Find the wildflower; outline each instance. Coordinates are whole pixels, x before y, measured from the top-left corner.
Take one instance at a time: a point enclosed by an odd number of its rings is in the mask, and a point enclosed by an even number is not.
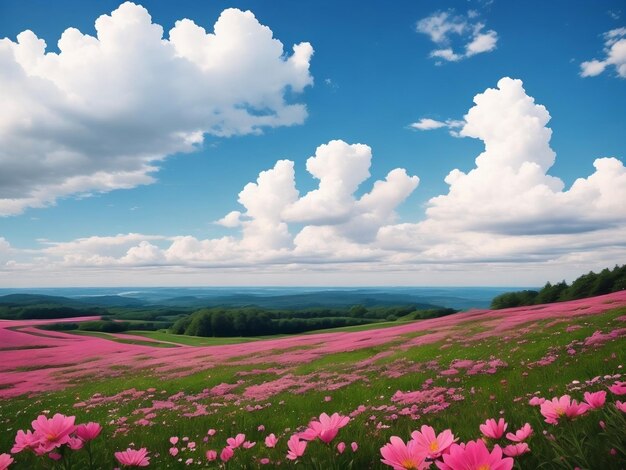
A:
[[[427,453],[423,450],[419,448],[416,442],[412,439],[405,444],[401,438],[396,436],[392,436],[389,443],[385,444],[380,450],[382,457],[381,462],[391,467],[395,470],[421,470],[426,469],[430,466],[430,462],[426,462]]]
[[[93,440],[98,437],[102,430],[102,426],[100,424],[92,422],[88,422],[90,423],[82,424],[77,426],[75,432],[76,436],[84,442],[88,442]]]
[[[274,434],[272,433],[265,438],[265,443],[266,447],[270,448],[274,448],[275,447],[278,440]]]
[[[245,449],[249,449],[255,446],[256,442],[246,441],[245,441],[242,446]]]
[[[180,450],[176,447],[171,447],[169,450],[170,455],[174,457],[176,457],[178,455],[179,451]]]
[[[570,419],[583,414],[589,409],[588,405],[580,404],[575,400],[571,400],[570,395],[563,395],[562,397],[553,399],[545,402],[541,405],[540,410],[541,414],[545,417],[545,422],[552,424],[558,424],[559,417],[566,416]]]
[[[609,389],[613,394],[618,395],[625,395],[626,393],[626,382],[622,382],[616,381],[613,385],[609,387]]]
[[[418,448],[426,452],[429,459],[436,459],[443,453],[457,440],[449,429],[442,432],[437,435],[432,427],[426,425],[422,425],[420,431],[414,431],[411,435],[412,439],[416,442]]]
[[[336,436],[340,428],[345,427],[350,420],[349,416],[342,416],[335,412],[332,416],[328,416],[326,413],[322,413],[319,418],[319,421],[315,420],[311,421],[307,430],[302,436],[306,440],[313,440],[306,438],[313,436],[312,438],[318,437],[326,444],[330,443]]]
[[[234,454],[234,451],[232,447],[226,446],[227,447],[223,448],[220,454],[220,459],[224,462],[226,462],[232,458]]]
[[[511,470],[513,466],[514,460],[509,457],[503,458],[501,446],[495,445],[493,451],[490,452],[482,440],[477,440],[468,442],[464,445],[455,444],[450,447],[450,452],[443,455],[443,462],[436,462],[437,467],[441,470],[455,470],[459,469],[466,470]]]
[[[150,461],[148,456],[148,452],[146,448],[142,448],[138,450],[128,448],[126,451],[119,452],[115,452],[114,456],[120,464],[124,466],[128,466],[145,467],[149,465]]]
[[[337,446],[337,450],[341,455],[345,450],[346,446],[344,442],[340,442]]]
[[[547,400],[544,398],[533,396],[529,401],[529,405],[534,406],[539,406],[545,402]]]
[[[615,403],[616,408],[625,413],[626,413],[626,402],[622,402],[618,400]]]
[[[174,436],[175,437],[170,437],[169,441],[172,445],[176,445],[178,443],[179,439],[178,437]]]
[[[15,460],[8,454],[4,453],[0,455],[0,470],[4,470],[8,469],[9,465]]]
[[[495,419],[489,419],[483,424],[479,426],[480,430],[485,437],[493,439],[499,439],[503,436],[506,429],[507,429],[508,425],[503,418],[500,418],[496,423]]]
[[[45,415],[41,415],[31,423],[36,435],[40,437],[40,444],[47,452],[53,449],[69,442],[70,435],[77,428],[74,424],[75,420],[74,416],[67,417],[58,413],[49,419]]]
[[[525,453],[530,452],[530,449],[527,443],[517,443],[515,444],[504,447],[502,451],[503,451],[504,455],[511,457],[517,457]]]
[[[20,452],[25,449],[29,449],[33,450],[39,446],[40,438],[29,430],[25,432],[19,429],[15,438],[15,442],[13,447],[10,452],[14,454]]]
[[[289,439],[288,444],[288,449],[287,458],[291,460],[295,460],[303,455],[305,451],[307,445],[306,441],[300,439],[296,433]]]
[[[262,458],[258,461],[263,465],[266,465],[270,463],[270,459],[268,458]]]
[[[352,442],[351,444],[351,448],[353,452],[356,452],[358,450],[358,446],[357,442]]]
[[[590,408],[595,409],[599,409],[603,407],[605,403],[606,399],[606,391],[602,391],[594,392],[595,393],[585,392],[584,395],[584,399],[587,405],[588,404]]]
[[[244,443],[245,439],[245,434],[240,434],[235,435],[235,439],[231,437],[227,439],[227,443],[230,448],[235,449],[242,445]]]
[[[207,435],[211,436],[215,435],[217,431],[216,430],[211,428],[207,431]]]
[[[75,450],[79,450],[83,447],[84,443],[84,441],[79,438],[74,437],[70,437],[70,438],[67,444],[70,449]]]
[[[507,439],[514,442],[521,442],[525,440],[533,434],[533,430],[529,423],[527,423],[514,434],[512,433],[507,433],[506,436]]]
[[[208,461],[213,461],[217,459],[217,452],[214,450],[208,450],[206,453],[206,457]]]

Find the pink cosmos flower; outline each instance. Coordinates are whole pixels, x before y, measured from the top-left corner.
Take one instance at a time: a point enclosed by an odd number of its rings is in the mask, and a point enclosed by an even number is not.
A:
[[[345,450],[346,446],[344,442],[340,442],[337,446],[337,450],[341,455]]]
[[[435,459],[442,455],[453,443],[457,441],[452,433],[449,429],[442,432],[437,435],[436,436],[434,428],[426,425],[422,425],[419,431],[414,431],[411,435],[412,439],[416,442],[418,449],[422,450],[426,453],[428,458]]]
[[[622,402],[618,400],[615,403],[616,408],[625,413],[626,413],[626,402]]]
[[[15,443],[11,451],[12,454],[18,453],[25,449],[29,449],[33,450],[39,446],[40,439],[38,435],[33,434],[31,430],[23,431],[18,429],[15,439]]]
[[[263,465],[266,465],[270,463],[270,459],[268,458],[262,458],[258,461]]]
[[[545,402],[547,400],[544,398],[533,396],[529,401],[529,405],[534,406],[539,406]]]
[[[255,446],[256,442],[246,441],[245,441],[242,446],[245,449],[249,449]]]
[[[527,443],[517,443],[515,444],[504,447],[502,451],[503,451],[504,455],[511,457],[517,457],[525,453],[530,452],[530,449]]]
[[[76,436],[84,442],[88,442],[98,437],[102,430],[102,426],[100,424],[93,422],[89,422],[89,423],[78,425],[75,430]]]
[[[50,452],[48,455],[49,458],[55,461],[58,461],[62,459],[62,455],[56,452]]]
[[[485,437],[493,439],[499,439],[503,436],[506,429],[507,429],[508,425],[503,418],[500,418],[496,423],[495,419],[489,419],[483,424],[479,426],[480,430]]]
[[[533,430],[530,424],[528,422],[514,434],[510,432],[506,434],[506,438],[511,441],[516,442],[521,442],[525,440],[532,435],[533,431]]]
[[[67,444],[72,450],[79,450],[83,447],[84,443],[84,441],[78,438],[74,437],[70,437],[70,438]]]
[[[389,443],[385,444],[380,450],[382,457],[381,462],[391,467],[395,470],[406,470],[410,469],[421,470],[429,468],[430,462],[425,461],[427,454],[424,450],[420,449],[415,441],[411,439],[406,445],[401,438],[396,436],[392,436]]]
[[[307,446],[307,442],[300,439],[296,433],[288,441],[288,449],[287,458],[290,460],[295,460],[303,455]]]
[[[511,457],[502,458],[502,450],[499,445],[495,445],[493,451],[490,453],[485,443],[481,440],[467,442],[465,445],[454,444],[450,448],[450,452],[443,455],[443,462],[437,461],[436,465],[441,470],[511,470],[515,461]]]
[[[220,454],[220,458],[223,462],[227,462],[228,461],[232,458],[234,454],[234,449],[228,446],[224,448],[223,448]]]
[[[36,435],[40,438],[40,444],[47,452],[55,448],[68,443],[71,434],[77,428],[74,424],[75,420],[75,416],[67,417],[61,414],[57,413],[50,419],[43,415],[41,415],[31,423]]]
[[[191,450],[195,449],[196,445],[196,443],[192,441],[193,442],[188,442],[187,447],[187,448]]]
[[[179,442],[179,438],[175,436],[169,438],[169,442],[173,445],[175,445]]]
[[[231,437],[227,439],[227,443],[230,448],[235,449],[242,445],[245,441],[245,434],[239,433],[233,438]]]
[[[208,450],[206,453],[206,457],[208,461],[213,461],[217,459],[217,452],[214,450]]]
[[[180,450],[176,447],[171,447],[169,450],[169,454],[174,457],[176,457],[178,455],[179,451]]]
[[[8,454],[4,453],[0,455],[0,470],[4,470],[8,469],[9,465],[15,460]]]
[[[278,441],[278,440],[274,434],[272,433],[265,438],[265,443],[266,447],[270,448],[274,448],[276,445]]]
[[[356,452],[358,450],[358,446],[357,442],[352,442],[351,444],[351,448],[353,452]]]
[[[144,467],[148,466],[150,462],[150,458],[148,456],[148,452],[146,448],[142,448],[138,450],[128,448],[127,451],[115,452],[114,456],[120,464],[124,466],[137,467]]]
[[[305,435],[302,435],[303,439],[310,440],[305,438],[313,435],[313,438],[318,437],[326,444],[330,443],[336,436],[340,428],[346,426],[351,419],[347,416],[342,416],[336,413],[329,417],[326,413],[322,413],[319,418],[319,422],[315,420],[310,422],[307,431],[305,431]]]
[[[207,431],[207,435],[211,436],[215,435],[217,431],[214,429],[212,428]]]
[[[558,424],[559,417],[566,416],[570,419],[585,413],[588,409],[588,406],[584,404],[580,404],[575,400],[571,400],[570,395],[563,395],[562,397],[553,399],[545,402],[541,405],[540,410],[541,414],[545,417],[545,422],[552,424]]]
[[[590,408],[595,409],[599,409],[603,407],[605,403],[606,399],[606,391],[602,391],[594,392],[595,393],[585,392],[584,395],[584,399],[587,405],[588,404]]]
[[[261,432],[265,431],[265,426],[262,424],[258,426],[257,429],[260,433]]]
[[[618,381],[613,384],[613,385],[609,387],[609,389],[613,394],[618,395],[625,395],[626,393],[626,382],[622,382]]]

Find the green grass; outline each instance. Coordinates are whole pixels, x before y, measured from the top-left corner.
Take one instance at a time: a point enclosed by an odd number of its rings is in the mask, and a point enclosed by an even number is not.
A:
[[[504,416],[512,432],[528,421],[536,431],[529,443],[532,453],[518,460],[519,469],[585,468],[592,469],[617,469],[626,467],[623,443],[626,420],[610,406],[560,426],[546,425],[536,408],[526,405],[532,392],[548,398],[568,393],[579,400],[584,390],[603,390],[613,379],[601,380],[599,384],[580,390],[573,383],[623,372],[625,342],[623,338],[610,341],[599,347],[585,347],[575,343],[576,355],[566,354],[567,345],[582,341],[598,330],[605,332],[625,326],[618,318],[626,314],[626,307],[598,315],[564,318],[564,323],[549,326],[549,321],[529,321],[534,330],[520,337],[514,329],[503,336],[476,339],[472,337],[490,329],[479,320],[465,322],[449,330],[452,346],[444,340],[403,350],[397,348],[407,340],[431,332],[420,332],[383,345],[326,355],[304,364],[286,365],[272,364],[271,358],[261,364],[248,365],[224,364],[183,377],[161,377],[149,370],[140,371],[118,367],[120,376],[101,380],[95,371],[93,379],[64,390],[28,397],[0,401],[0,421],[6,429],[0,436],[0,453],[10,449],[16,429],[25,429],[42,410],[77,415],[77,422],[98,421],[104,425],[103,436],[94,441],[94,454],[100,457],[101,469],[114,467],[113,452],[127,447],[131,443],[149,448],[153,456],[151,468],[205,468],[196,464],[185,466],[185,459],[202,460],[207,449],[221,450],[227,437],[243,432],[257,445],[249,450],[239,450],[227,469],[275,467],[260,466],[255,458],[268,457],[273,461],[282,460],[281,468],[292,468],[291,463],[285,463],[286,441],[293,432],[323,411],[349,413],[360,405],[371,407],[341,430],[334,442],[345,441],[349,449],[342,455],[317,441],[310,444],[299,467],[317,469],[381,469],[379,449],[393,434],[408,440],[411,432],[423,424],[433,425],[438,431],[449,428],[463,441],[479,437],[478,426],[488,418]],[[153,426],[141,426],[135,423],[142,415],[133,412],[182,391],[189,396],[225,383],[237,385],[231,392],[241,395],[248,386],[276,380],[290,373],[297,384],[322,384],[301,394],[288,390],[259,402],[215,396],[194,400],[180,399],[180,410],[158,410]],[[398,389],[405,392],[419,390],[429,378],[437,386],[456,389],[464,398],[438,413],[421,413],[419,421],[402,416],[390,420],[403,406],[394,411],[372,409],[383,405],[394,406],[391,398]],[[489,360],[496,357],[507,363],[493,374],[443,376],[427,365],[436,360],[439,370],[446,369],[456,359]],[[192,346],[219,345],[258,340],[254,338],[198,338],[159,332],[129,331],[134,335]],[[92,408],[73,407],[97,393],[110,396],[132,388],[146,393],[132,399],[121,398]],[[198,451],[181,451],[182,463],[168,455],[170,436],[188,437],[197,443]],[[26,454],[18,454],[15,468],[36,469],[39,462]],[[397,321],[336,329],[330,331],[359,331],[398,325]],[[527,367],[553,350],[559,358],[547,367]],[[194,402],[207,405],[209,416],[185,417],[181,413],[192,411]],[[334,390],[329,386],[348,374],[358,374],[361,378]],[[281,438],[276,449],[265,449],[263,439],[271,431]],[[358,367],[359,363],[379,353],[392,352],[368,367]],[[128,417],[128,433],[114,433],[121,417]],[[561,452],[541,433],[544,429],[556,436],[556,444],[565,447]],[[219,432],[205,444],[203,440],[209,427]],[[81,332],[111,340],[115,338],[103,333]],[[353,454],[349,447],[351,441],[359,442],[359,450]],[[250,412],[246,405],[268,405],[262,409]],[[393,378],[384,374],[394,369],[403,374]],[[575,324],[582,328],[567,333],[566,327]],[[608,454],[611,447],[619,449],[616,457]],[[598,425],[600,419],[607,424],[604,432]],[[288,369],[277,375],[274,366]],[[258,424],[264,424],[266,431],[257,431]]]

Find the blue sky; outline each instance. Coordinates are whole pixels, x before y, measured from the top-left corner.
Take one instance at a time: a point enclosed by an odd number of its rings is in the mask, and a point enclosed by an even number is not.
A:
[[[575,2],[447,2],[140,2],[167,38],[176,21],[186,17],[209,32],[227,7],[253,11],[256,21],[235,13],[227,27],[242,28],[233,35],[269,28],[284,49],[283,57],[265,56],[261,39],[231,54],[229,39],[221,42],[227,58],[210,65],[213,58],[193,59],[197,36],[187,35],[190,56],[183,57],[205,73],[210,87],[181,73],[161,74],[144,37],[113,58],[79,50],[78,61],[42,65],[16,50],[37,49],[24,36],[19,49],[17,35],[28,29],[47,44],[46,52],[59,52],[57,41],[68,27],[96,37],[95,20],[118,9],[120,2],[81,2],[5,1],[0,4],[0,38],[5,36],[3,60],[20,68],[25,76],[12,75],[6,65],[0,95],[11,102],[0,125],[0,149],[0,187],[0,284],[6,286],[149,284],[276,284],[529,285],[567,278],[626,259],[623,236],[626,219],[623,166],[626,143],[626,60],[624,56],[626,9],[621,1]],[[292,161],[297,195],[267,215],[238,203],[240,191],[283,158]],[[328,148],[329,156],[317,159],[331,184],[342,175],[333,173],[358,142],[370,148],[346,175],[369,171],[353,192],[335,188],[297,202],[320,183],[307,170],[306,163],[319,146],[335,140],[346,142]],[[453,169],[469,173],[493,132],[537,136],[524,144],[529,152],[506,161],[506,152],[516,153],[517,140],[494,141],[488,164],[478,176],[444,200],[432,201],[452,189],[444,180]],[[230,133],[209,126],[225,126],[218,116],[196,120],[196,114],[217,108],[249,111],[249,115],[286,113],[269,124],[247,128],[244,116],[229,118]],[[449,134],[461,132],[474,98],[489,88],[500,90],[500,97],[484,105],[472,125],[480,129],[461,138]],[[387,186],[395,204],[357,202],[397,167],[406,171]],[[542,119],[537,106],[512,115],[504,108],[531,98],[549,112],[550,122],[524,132],[525,119]],[[515,166],[504,190],[476,196],[489,174]],[[557,154],[538,163],[543,174],[525,180],[520,165],[548,148]],[[575,180],[593,175],[595,159],[614,156],[614,166],[608,166],[582,190],[569,191]],[[192,146],[162,134],[199,131]],[[233,210],[245,214],[229,227],[214,223]],[[271,181],[248,198],[261,201],[279,185]],[[441,127],[427,131],[410,127],[424,118],[437,121]],[[127,6],[111,24],[121,24],[141,9]],[[297,61],[291,45],[309,42]],[[497,85],[504,76],[522,80],[522,84]],[[553,131],[549,143],[541,141],[545,125]],[[118,172],[119,165],[130,165],[124,178]],[[457,121],[457,127],[442,126],[447,120]],[[128,85],[137,76],[144,86]],[[490,204],[500,194],[503,204]],[[547,176],[561,178],[562,187]]]

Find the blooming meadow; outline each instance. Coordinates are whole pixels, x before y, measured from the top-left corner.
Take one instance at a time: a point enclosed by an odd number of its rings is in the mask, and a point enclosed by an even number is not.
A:
[[[221,346],[197,347],[175,344],[167,348],[37,329],[43,321],[0,321],[0,465],[0,469],[203,468],[245,468],[386,469],[484,469],[539,468],[619,469],[626,467],[626,376],[623,370],[624,338],[626,334],[626,291],[577,301],[493,311],[474,311],[382,328],[304,335]]]

